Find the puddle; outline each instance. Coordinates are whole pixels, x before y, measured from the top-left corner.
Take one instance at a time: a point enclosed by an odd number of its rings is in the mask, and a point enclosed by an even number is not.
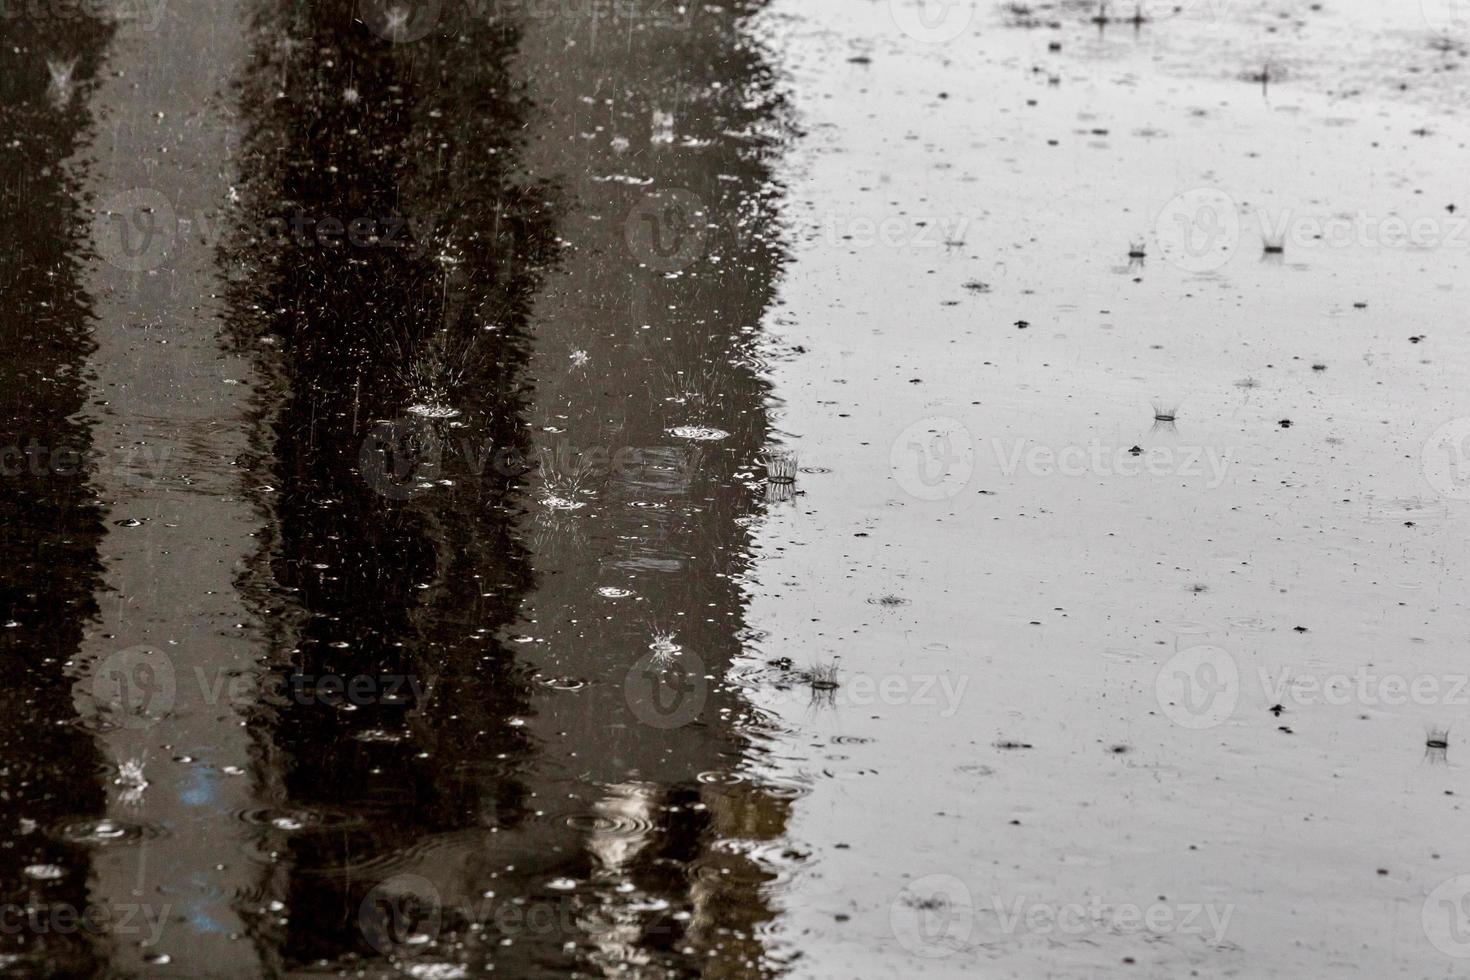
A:
[[[0,930],[0,968],[39,975],[346,973],[464,976],[1284,976],[1448,974],[1464,956],[1470,852],[1455,836],[1466,695],[1459,557],[1470,397],[1459,295],[1470,245],[1460,159],[1470,27],[1448,2],[1324,5],[770,1],[476,13],[466,4],[228,2],[120,16],[16,10],[0,54],[0,187],[0,328],[0,526],[0,644],[11,666],[0,763],[0,879],[55,906],[113,910],[165,898],[150,943],[110,921],[101,939],[56,929]]]

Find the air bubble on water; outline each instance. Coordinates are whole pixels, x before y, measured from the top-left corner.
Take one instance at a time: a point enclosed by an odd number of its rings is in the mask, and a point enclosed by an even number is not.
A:
[[[634,594],[632,590],[609,586],[598,588],[597,593],[601,596],[607,598],[622,598],[631,596]]]
[[[63,877],[65,872],[60,866],[53,864],[32,864],[23,869],[26,876],[36,880],[57,880]]]

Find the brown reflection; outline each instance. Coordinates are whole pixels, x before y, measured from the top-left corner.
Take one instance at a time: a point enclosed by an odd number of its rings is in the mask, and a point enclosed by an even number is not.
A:
[[[576,193],[559,230],[571,248],[536,305],[535,402],[529,413],[539,456],[551,471],[524,531],[548,542],[533,551],[537,590],[525,603],[523,657],[543,675],[587,681],[581,692],[537,691],[534,730],[544,742],[538,795],[578,799],[574,817],[593,827],[583,842],[591,866],[581,926],[588,959],[604,972],[627,969],[753,978],[781,972],[760,939],[774,917],[768,894],[774,872],[763,853],[784,834],[790,801],[748,777],[752,743],[740,723],[743,704],[724,679],[741,646],[744,600],[739,581],[750,563],[746,525],[762,505],[758,457],[768,441],[768,390],[760,378],[761,324],[781,266],[771,211],[780,191],[771,184],[766,158],[780,147],[781,106],[761,50],[746,24],[755,5],[634,3],[534,5],[528,9],[520,59],[534,104],[526,160],[532,172],[555,175]],[[557,506],[568,473],[583,473],[574,511]]]
[[[7,669],[0,691],[0,972],[17,976],[85,975],[96,970],[100,934],[77,926],[76,914],[87,909],[88,854],[49,833],[65,817],[102,810],[102,794],[94,775],[101,763],[88,735],[74,725],[66,663],[76,652],[98,578],[99,517],[85,471],[93,449],[79,416],[85,400],[81,369],[89,348],[90,305],[78,282],[80,241],[85,231],[65,164],[92,125],[84,100],[93,83],[111,30],[95,19],[74,11],[70,16],[19,16],[10,11],[0,22],[0,271],[0,655]]]
[[[75,161],[80,195],[90,210],[85,286],[95,310],[87,368],[89,437],[101,453],[90,479],[104,516],[97,609],[72,664],[72,702],[103,758],[90,773],[106,796],[101,812],[76,812],[52,833],[91,848],[90,904],[112,917],[107,933],[106,974],[252,977],[268,972],[268,964],[244,934],[244,915],[272,900],[269,863],[248,852],[251,815],[261,810],[258,747],[243,724],[258,694],[260,631],[234,586],[242,562],[255,548],[264,517],[243,492],[240,461],[248,448],[247,394],[256,385],[249,364],[220,350],[222,279],[208,243],[219,231],[235,179],[233,105],[227,91],[243,65],[242,5],[234,1],[154,5],[145,16],[116,11],[117,29],[87,106],[99,123]]]
[[[260,848],[278,853],[289,880],[284,913],[262,914],[254,926],[263,941],[279,945],[284,965],[433,958],[456,935],[454,958],[483,963],[497,954],[479,935],[459,931],[507,862],[529,870],[558,857],[517,832],[533,817],[521,774],[531,747],[523,729],[527,681],[498,634],[531,582],[523,551],[509,531],[524,442],[520,419],[525,310],[540,271],[554,257],[547,190],[514,169],[522,106],[505,68],[516,37],[504,27],[470,23],[460,35],[395,45],[355,20],[353,1],[267,5],[253,31],[253,65],[244,100],[248,177],[242,189],[243,231],[221,251],[225,267],[241,271],[233,295],[238,343],[266,352],[260,363],[280,380],[260,402],[276,525],[249,587],[275,616],[276,696],[259,718],[262,735],[279,748],[280,798],[272,812],[296,823],[265,826]],[[433,911],[434,926],[409,920],[424,908]]]
[[[735,725],[743,706],[719,681],[739,649],[747,521],[762,497],[742,476],[767,440],[765,389],[756,376],[757,332],[779,265],[765,222],[770,84],[737,10],[702,11],[696,20],[638,8],[613,37],[562,6],[445,4],[425,23],[377,3],[266,3],[252,34],[241,230],[220,252],[233,277],[234,340],[277,382],[259,396],[261,483],[269,486],[274,524],[245,587],[272,619],[276,690],[293,692],[262,707],[256,727],[280,781],[257,850],[274,856],[284,884],[283,908],[252,920],[258,945],[279,948],[282,969],[391,964],[429,974],[451,965],[524,978],[631,969],[757,977],[779,972],[761,950],[771,872],[751,851],[783,834],[789,802],[738,775],[751,746]],[[708,443],[670,434],[686,424],[723,431]],[[646,194],[667,189],[681,212],[670,220]],[[678,685],[687,685],[693,710],[681,718]],[[362,696],[323,686],[362,680]],[[693,214],[715,226],[692,231]]]

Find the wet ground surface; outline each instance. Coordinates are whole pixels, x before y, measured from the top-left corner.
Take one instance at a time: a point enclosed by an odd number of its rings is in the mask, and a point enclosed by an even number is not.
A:
[[[1464,334],[1470,9],[1454,1],[917,4],[847,0],[693,3],[131,0],[0,4],[0,560],[0,970],[17,976],[1456,977],[1470,958],[1470,848],[1464,836],[1466,500],[1470,500],[1470,348]]]

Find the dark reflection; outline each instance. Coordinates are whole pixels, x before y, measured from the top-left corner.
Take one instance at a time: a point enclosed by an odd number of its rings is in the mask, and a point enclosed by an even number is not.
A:
[[[746,527],[765,505],[759,478],[775,409],[760,372],[769,342],[759,332],[781,268],[772,212],[780,192],[771,182],[768,159],[782,145],[781,107],[766,60],[747,22],[759,5],[634,4],[560,4],[527,19],[520,53],[534,100],[526,159],[533,172],[555,174],[577,193],[559,227],[572,246],[536,303],[535,403],[529,412],[539,457],[554,462],[555,474],[541,474],[531,521],[537,589],[526,602],[522,657],[546,677],[575,677],[588,685],[574,694],[542,688],[535,699],[535,731],[543,740],[536,786],[541,797],[577,799],[567,819],[591,829],[580,843],[588,866],[576,872],[579,937],[595,970],[758,977],[781,971],[766,938],[775,930],[771,896],[791,800],[801,788],[762,785],[757,765],[761,748],[727,672],[742,651],[743,577],[751,563]],[[583,474],[576,510],[560,509],[568,472]]]
[[[99,931],[78,925],[88,906],[86,852],[48,833],[59,821],[79,813],[100,813],[103,795],[95,776],[102,764],[87,733],[68,723],[75,718],[66,666],[77,650],[99,575],[96,553],[102,527],[85,472],[93,457],[86,427],[78,418],[86,400],[81,368],[89,350],[90,307],[79,285],[79,241],[86,235],[74,184],[64,164],[91,125],[83,93],[92,85],[111,31],[75,10],[68,16],[5,16],[0,22],[4,43],[0,45],[0,653],[7,677],[0,689],[0,972],[16,975],[85,975],[95,970]]]
[[[279,383],[260,397],[275,535],[246,587],[271,608],[279,656],[262,730],[279,750],[280,805],[261,817],[263,850],[279,851],[289,877],[285,912],[263,910],[256,922],[260,942],[279,945],[287,967],[384,955],[397,960],[437,955],[419,935],[447,935],[507,862],[530,869],[557,856],[535,850],[512,856],[496,844],[527,821],[530,805],[519,775],[529,748],[519,717],[527,710],[526,680],[498,635],[531,582],[524,551],[511,532],[512,493],[524,468],[521,414],[526,308],[541,269],[555,257],[546,189],[513,170],[523,111],[505,68],[516,37],[506,26],[469,23],[458,36],[394,45],[354,22],[352,0],[275,5],[261,15],[244,109],[247,124],[243,232],[221,255],[236,277],[237,341],[258,350]],[[455,959],[488,960],[469,933]],[[433,909],[435,927],[414,921],[415,908]]]
[[[764,941],[772,926],[773,843],[783,836],[794,788],[762,786],[749,767],[755,752],[739,694],[722,680],[739,653],[748,522],[764,504],[754,473],[770,435],[758,329],[778,273],[766,165],[776,104],[759,49],[747,39],[744,9],[619,4],[616,25],[590,15],[601,5],[471,5],[428,25],[410,18],[391,30],[350,1],[276,4],[261,11],[242,108],[246,128],[241,230],[220,252],[233,283],[234,339],[275,382],[258,392],[259,429],[253,479],[273,526],[242,586],[273,625],[274,672],[257,722],[261,811],[256,859],[276,864],[279,903],[242,901],[258,948],[278,950],[281,970],[389,963],[430,976],[484,970],[520,977],[632,971],[755,978],[780,972]]]

